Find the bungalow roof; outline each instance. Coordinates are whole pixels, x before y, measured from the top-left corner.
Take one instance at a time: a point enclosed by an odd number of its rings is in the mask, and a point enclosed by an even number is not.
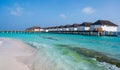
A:
[[[88,27],[93,23],[91,22],[84,22],[78,26],[84,26]]]
[[[115,24],[110,21],[106,20],[99,20],[92,24],[93,25],[102,25],[115,26],[119,26]]]
[[[76,23],[72,25],[70,26],[72,27],[77,27],[81,24],[76,24]]]

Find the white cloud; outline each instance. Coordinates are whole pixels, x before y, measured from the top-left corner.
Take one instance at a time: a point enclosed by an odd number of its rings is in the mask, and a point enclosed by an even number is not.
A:
[[[65,14],[61,14],[58,16],[64,19],[66,18],[66,15]]]
[[[91,7],[86,7],[82,9],[82,12],[88,14],[94,13],[96,11]]]
[[[8,9],[11,15],[17,16],[21,16],[23,13],[23,8],[18,4],[14,4],[14,6],[12,7],[8,7]]]

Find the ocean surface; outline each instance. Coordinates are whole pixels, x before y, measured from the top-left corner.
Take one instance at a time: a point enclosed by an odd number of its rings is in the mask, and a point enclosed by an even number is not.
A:
[[[100,62],[93,57],[87,57],[91,55],[87,55],[89,54],[94,55],[94,54],[99,52],[101,56],[102,55],[107,56],[114,59],[119,60],[120,60],[120,37],[115,37],[101,36],[103,37],[97,36],[86,36],[70,34],[61,34],[43,33],[0,33],[0,38],[11,38],[21,40],[30,45],[36,49],[37,49],[37,52],[35,57],[34,58],[34,62],[33,62],[31,67],[29,68],[32,70],[40,70],[40,66],[41,68],[43,64],[44,66],[42,67],[47,67],[42,69],[46,70],[81,70],[120,70],[120,68],[119,68],[112,64],[105,62]],[[78,49],[82,50],[82,53],[78,53],[79,50],[75,48],[80,48]],[[90,53],[89,52],[89,51],[93,51],[92,54]],[[87,52],[88,52],[88,54],[84,53]],[[107,57],[106,59],[108,59]]]

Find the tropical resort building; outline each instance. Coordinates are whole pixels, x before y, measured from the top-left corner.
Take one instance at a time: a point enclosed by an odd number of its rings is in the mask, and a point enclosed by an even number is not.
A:
[[[90,30],[93,31],[102,31],[115,32],[118,30],[118,25],[115,24],[107,20],[99,20],[95,22],[96,23],[91,24]]]
[[[66,25],[63,27],[63,31],[70,31],[70,27],[73,25]]]
[[[116,35],[116,34],[118,30],[118,25],[115,24],[110,21],[106,20],[99,20],[95,22],[96,23],[91,24],[90,29],[90,31],[95,31],[99,32],[100,35]]]
[[[55,31],[59,31],[59,26],[55,26]]]
[[[58,26],[56,26],[54,27],[53,28],[54,31],[58,31]]]
[[[45,32],[49,32],[50,27],[46,27],[48,28],[43,28],[44,33]]]
[[[72,31],[77,31],[78,30],[77,27],[81,24],[74,24],[70,26],[69,30]]]
[[[49,32],[53,31],[53,27],[49,27],[45,29],[48,31]]]
[[[84,22],[77,27],[78,31],[90,31],[90,25],[93,23],[91,22]]]
[[[81,24],[66,25],[64,26],[60,25],[62,26],[58,26],[43,28],[43,29],[39,27],[32,27],[25,30],[27,31],[42,31],[46,32],[59,33],[69,33],[76,34],[87,35],[91,35],[104,36],[108,35],[109,36],[116,36],[118,31],[118,25],[115,24],[110,21],[106,20],[99,20],[93,23],[91,22],[84,22]]]
[[[33,32],[39,32],[44,30],[42,28],[38,26],[34,26],[34,27],[27,28],[26,31]]]
[[[60,25],[62,26],[58,26],[58,31],[63,31],[64,26]]]
[[[51,31],[55,31],[56,29],[55,25],[54,27],[51,27]]]

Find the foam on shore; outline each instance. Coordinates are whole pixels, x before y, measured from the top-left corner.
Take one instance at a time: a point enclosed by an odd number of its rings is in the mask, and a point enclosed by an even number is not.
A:
[[[35,53],[35,49],[28,45],[22,42],[23,41],[16,40],[5,38],[0,38],[0,70],[30,70],[29,67],[32,62],[32,59]]]

